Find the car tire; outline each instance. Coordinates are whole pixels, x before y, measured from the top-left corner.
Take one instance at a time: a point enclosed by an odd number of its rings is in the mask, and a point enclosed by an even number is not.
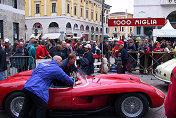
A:
[[[24,99],[24,93],[22,92],[17,92],[10,94],[5,101],[5,110],[9,117],[12,118],[17,118],[19,114],[19,113],[21,110],[23,105]]]
[[[138,93],[130,93],[121,95],[116,99],[115,104],[115,111],[118,118],[141,118],[145,116],[148,111],[149,107],[149,104],[147,99],[145,95]]]

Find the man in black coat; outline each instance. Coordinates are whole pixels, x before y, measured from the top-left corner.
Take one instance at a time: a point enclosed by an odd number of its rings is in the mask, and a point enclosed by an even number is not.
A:
[[[2,48],[0,44],[0,80],[4,80],[4,72],[7,68],[6,57],[6,53]]]
[[[62,45],[61,43],[62,48],[61,52],[64,54],[66,55],[63,57],[67,58],[70,53],[68,48],[66,46],[66,42],[64,41],[62,41]],[[63,59],[64,61],[64,58]]]

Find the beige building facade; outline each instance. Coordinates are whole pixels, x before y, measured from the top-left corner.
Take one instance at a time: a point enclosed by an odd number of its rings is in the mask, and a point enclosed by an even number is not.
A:
[[[132,26],[118,26],[116,27],[110,27],[110,38],[121,39],[127,39],[132,35],[134,34],[134,27]],[[124,12],[114,12],[116,13],[111,13],[110,15],[110,19],[120,19],[129,18],[133,18],[133,14],[128,13]]]

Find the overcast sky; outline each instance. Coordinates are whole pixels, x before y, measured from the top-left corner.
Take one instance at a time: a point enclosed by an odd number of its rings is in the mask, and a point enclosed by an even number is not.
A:
[[[128,13],[133,13],[134,11],[133,7],[134,1],[135,0],[105,0],[105,3],[112,6],[110,10],[111,13],[116,12],[125,12],[127,8],[127,10]]]

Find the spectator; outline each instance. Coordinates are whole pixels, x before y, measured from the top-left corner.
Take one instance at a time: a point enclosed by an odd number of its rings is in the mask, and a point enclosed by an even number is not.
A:
[[[15,53],[17,48],[16,49],[17,45],[19,45],[19,41],[17,40],[15,40],[13,47],[12,53],[14,54]]]
[[[129,60],[130,60],[132,65],[131,66],[132,68],[136,68],[137,64],[137,54],[135,53],[136,49],[136,47],[133,40],[130,40],[127,45],[126,49],[128,52],[130,56],[129,55]]]
[[[72,53],[71,49],[71,45],[68,43],[67,42],[66,46],[69,51],[69,54]]]
[[[52,57],[54,56],[53,53],[55,50],[54,44],[54,40],[50,39],[48,39],[47,42],[48,43],[46,47],[47,50]]]
[[[4,47],[5,53],[6,51],[6,55],[7,69],[7,74],[10,75],[10,56],[12,56],[12,47],[9,42],[9,39],[6,38],[4,41],[5,42]]]
[[[161,53],[155,53],[154,56],[155,61],[154,62],[154,70],[160,63],[161,65],[161,61],[162,57],[161,59],[162,55]],[[162,52],[164,50],[160,48],[160,44],[157,44],[157,48],[156,48],[152,51],[157,52]]]
[[[161,48],[164,50],[167,46],[166,40],[163,40],[160,47]]]
[[[80,69],[84,71],[82,72],[84,72],[88,75],[90,75],[94,73],[94,60],[93,55],[91,51],[91,45],[89,44],[88,43],[85,47],[85,52],[82,59],[81,57],[80,60]]]
[[[117,43],[116,44],[112,50],[114,54],[113,55],[113,56],[118,57],[118,51],[119,51]]]
[[[64,55],[65,53],[65,58],[63,58],[63,60],[68,57],[69,53],[70,54],[69,50],[66,46],[66,42],[64,41],[62,41],[61,47],[62,45],[62,50],[61,50]]]
[[[49,98],[49,88],[53,80],[56,79],[65,83],[72,86],[74,83],[72,79],[60,68],[60,66],[62,63],[62,58],[59,56],[54,56],[52,61],[49,63],[45,62],[40,64],[39,65],[32,73],[32,75],[27,81],[23,87],[23,90],[25,94],[24,103],[21,111],[19,115],[19,118],[27,118],[29,113],[33,106],[35,109],[35,113],[33,113],[35,116],[35,118],[45,118],[46,108]],[[81,82],[76,82],[76,84],[79,84]]]
[[[18,68],[18,72],[20,72],[28,70],[28,58],[19,57],[18,59],[17,57],[18,61],[17,60],[19,67]],[[22,41],[21,43],[20,41],[19,46],[16,51],[15,56],[28,56],[28,52],[27,48],[24,47],[24,43]]]
[[[94,55],[96,50],[95,45],[93,41],[90,41],[90,44],[92,48],[91,49],[91,50]]]
[[[119,52],[118,50],[117,63],[117,73],[124,73],[125,75],[127,60],[128,62],[128,54],[125,48],[124,47],[124,42],[123,41],[119,41],[117,42],[118,48]]]
[[[76,56],[74,53],[70,53],[72,54],[69,54],[68,58],[62,61],[62,63],[61,67],[66,74],[70,76],[72,73],[77,71],[77,67],[75,66]]]
[[[62,57],[63,59],[67,58],[65,56],[65,54],[63,54],[61,50],[62,48],[63,47],[59,44],[57,44],[57,45],[54,52],[53,51],[53,56],[57,55]]]
[[[103,41],[103,47],[102,49],[102,44],[101,42],[100,47],[101,51],[103,51],[103,55],[107,57],[108,47],[105,41]]]
[[[26,47],[29,51],[31,45],[34,44],[35,38],[36,37],[32,37],[31,36],[30,41],[27,45]]]
[[[85,52],[82,46],[83,45],[79,45],[76,51],[77,56],[83,56],[84,52]]]
[[[0,44],[2,49],[4,49],[3,41],[4,40],[0,39]]]
[[[34,46],[35,39],[34,42],[31,43],[29,50],[29,56],[33,57],[31,58],[29,58],[29,70],[34,69],[35,68],[36,58],[36,51],[35,44]]]
[[[23,42],[25,45],[25,43],[24,39],[20,39],[19,42]],[[16,51],[19,46],[19,44],[18,44],[15,49]]]
[[[171,44],[168,44],[166,48],[164,50],[165,53],[163,57],[163,62],[165,62],[173,58],[173,54],[170,53],[174,51],[174,50],[171,46]]]
[[[75,43],[73,43],[73,39],[72,41],[70,37],[67,42],[69,45],[70,43],[70,50],[71,52],[75,51]]]
[[[46,41],[42,40],[41,45],[37,47],[36,54],[36,59],[46,59],[48,55],[51,59],[52,58],[47,50],[45,46],[45,42]]]
[[[4,72],[7,68],[6,57],[6,53],[2,48],[0,44],[0,81],[3,80],[4,80]]]
[[[138,51],[140,52],[139,57],[140,65],[139,69],[140,68],[139,72],[140,70],[140,74],[143,74],[144,72],[145,67],[146,69],[145,64],[146,61],[145,54],[148,53],[149,49],[146,44],[145,41],[146,40],[142,40],[141,44],[139,44]]]

